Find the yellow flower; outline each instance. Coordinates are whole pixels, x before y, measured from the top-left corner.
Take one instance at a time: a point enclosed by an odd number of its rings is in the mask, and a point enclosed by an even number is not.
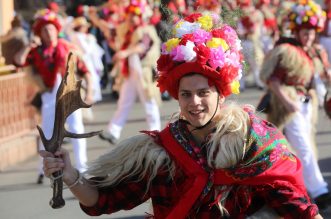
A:
[[[310,16],[309,17],[314,15],[314,12],[309,10],[310,11],[306,11],[306,16]]]
[[[140,15],[141,13],[141,12],[140,8],[136,7],[134,10],[134,11],[136,15]]]
[[[309,18],[308,16],[304,16],[302,20],[303,22],[307,22]]]
[[[221,38],[212,38],[212,39],[208,41],[206,45],[208,46],[206,47],[213,48],[219,48],[217,47],[222,46],[224,52],[225,51],[229,49],[229,47],[225,40]]]
[[[314,6],[311,6],[311,10],[316,13],[318,11],[318,7],[316,5],[312,5]]]
[[[179,38],[173,38],[169,39],[165,44],[166,46],[166,50],[169,52],[179,44],[180,40]]]
[[[239,94],[240,93],[240,89],[238,88],[240,88],[240,84],[239,81],[235,80],[237,81],[233,81],[231,84],[231,92],[234,94]]]
[[[322,15],[325,19],[326,16],[326,12],[324,11],[322,11]]]
[[[202,16],[198,18],[198,22],[200,23],[202,28],[205,30],[209,31],[213,26],[212,17],[209,15],[205,15],[203,16]]]

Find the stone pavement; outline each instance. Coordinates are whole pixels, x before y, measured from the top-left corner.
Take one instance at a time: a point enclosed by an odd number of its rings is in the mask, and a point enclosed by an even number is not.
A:
[[[11,167],[0,173],[0,219],[59,219],[70,219],[74,218],[81,219],[93,218],[86,215],[80,210],[77,200],[73,198],[69,191],[65,190],[64,193],[66,204],[63,208],[54,210],[47,204],[52,194],[48,179],[47,178],[42,186],[36,184],[39,157],[36,155],[28,160]],[[317,137],[319,156],[319,161],[324,177],[331,186],[331,122],[322,111],[320,113]],[[86,131],[94,131],[104,129],[107,127],[108,122],[115,110],[116,103],[107,96],[103,102],[93,106],[95,117],[95,121],[86,123]],[[132,135],[136,134],[138,130],[146,129],[147,125],[144,118],[144,112],[141,104],[136,104],[133,108],[126,126],[121,137],[122,139]],[[88,155],[90,161],[109,150],[113,149],[114,147],[96,137],[88,139]],[[123,211],[110,215],[104,215],[97,217],[101,219],[106,218],[143,218],[144,212],[148,212],[149,208],[149,204],[145,203],[129,211]],[[238,96],[233,97],[234,101],[248,103],[255,105],[263,92],[250,88]],[[164,126],[173,113],[178,110],[178,104],[174,101],[165,101],[161,107],[162,123]],[[331,208],[321,214],[326,218],[331,218]],[[71,144],[66,144],[62,146],[72,151]]]

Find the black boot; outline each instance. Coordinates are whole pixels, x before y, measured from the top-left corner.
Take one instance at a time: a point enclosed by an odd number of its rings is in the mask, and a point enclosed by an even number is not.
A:
[[[37,184],[43,184],[43,180],[44,176],[43,174],[40,174],[38,175]]]
[[[331,196],[330,192],[326,193],[325,193],[319,196],[314,199],[315,204],[317,205],[320,210],[324,210],[328,208],[331,204]]]

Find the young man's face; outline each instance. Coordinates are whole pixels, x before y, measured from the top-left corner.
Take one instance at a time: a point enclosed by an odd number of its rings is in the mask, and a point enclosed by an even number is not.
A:
[[[56,27],[52,24],[51,23],[47,24],[41,28],[40,36],[43,43],[47,45],[47,46],[51,45],[55,42],[57,42],[58,36],[58,31]]]
[[[218,94],[217,90],[215,86],[209,86],[207,78],[199,74],[194,74],[186,76],[180,79],[178,95],[178,100],[181,112],[181,114],[192,126],[197,127],[205,125],[212,117],[217,109],[216,116],[220,113],[218,102],[217,99],[220,98],[219,104],[224,101],[224,97]]]

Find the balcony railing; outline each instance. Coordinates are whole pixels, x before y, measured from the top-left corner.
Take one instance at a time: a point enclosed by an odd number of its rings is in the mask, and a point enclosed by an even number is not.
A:
[[[9,74],[5,74],[2,72],[10,72],[17,71],[15,67],[11,66],[2,66],[0,69],[0,144],[5,141],[21,136],[29,132],[35,128],[36,122],[36,112],[34,108],[29,104],[30,99],[33,94],[33,89],[31,84],[29,84],[28,75],[24,72],[18,72]]]

